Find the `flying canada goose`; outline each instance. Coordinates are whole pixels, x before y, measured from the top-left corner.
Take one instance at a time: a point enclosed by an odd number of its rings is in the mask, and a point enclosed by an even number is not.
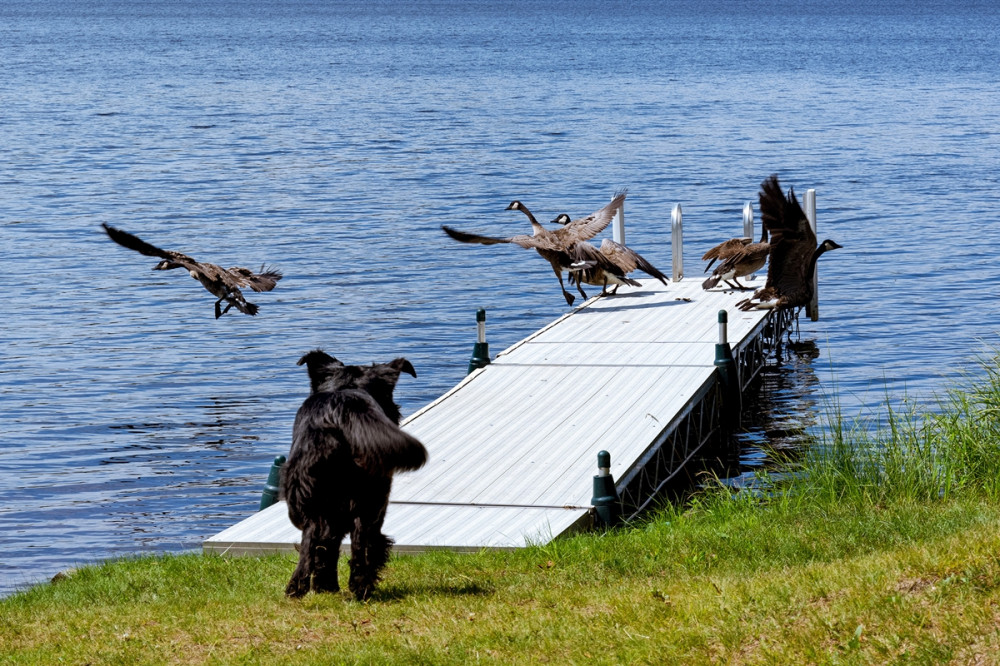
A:
[[[659,280],[665,285],[669,283],[666,276],[635,251],[613,240],[604,238],[599,249],[587,242],[578,242],[570,248],[569,253],[576,260],[570,269],[569,281],[579,286],[581,282],[602,287],[602,295],[606,295],[606,286],[613,283],[614,287],[611,293],[615,294],[622,283],[634,286],[642,286],[639,282],[628,277],[627,274],[638,269]],[[624,273],[620,276],[613,272],[604,270],[598,262],[600,256],[606,258]],[[551,222],[564,225],[571,223],[571,218],[563,212]]]
[[[239,287],[248,287],[257,292],[271,291],[282,277],[281,272],[273,269],[265,270],[263,266],[258,274],[242,267],[233,267],[226,269],[214,264],[199,262],[182,253],[158,248],[131,234],[102,223],[103,227],[111,239],[122,246],[148,256],[154,256],[162,259],[152,270],[169,270],[177,268],[184,268],[212,294],[218,298],[215,304],[215,317],[218,318],[234,306],[240,311],[249,315],[257,315],[258,306],[245,300]],[[226,309],[220,309],[220,305],[223,300],[227,301]]]
[[[715,258],[724,258],[711,276],[703,282],[703,289],[707,290],[713,288],[721,281],[725,281],[729,286],[742,291],[750,288],[739,283],[738,278],[750,275],[762,268],[766,262],[771,246],[767,241],[768,231],[765,225],[762,231],[761,242],[741,244],[739,249],[733,252],[727,252],[725,257],[720,256]]]
[[[588,240],[607,227],[616,211],[622,204],[627,193],[623,191],[615,196],[609,204],[588,216],[575,220],[556,230],[546,230],[520,201],[512,201],[506,210],[520,210],[527,216],[532,226],[533,233],[504,238],[489,237],[460,231],[443,225],[442,229],[452,238],[461,242],[489,245],[503,243],[512,243],[527,249],[533,248],[545,259],[549,262],[558,279],[567,304],[572,305],[576,298],[565,289],[561,272],[570,270],[576,259],[569,254],[569,248],[576,243]],[[605,270],[619,277],[624,277],[624,272],[608,259],[596,252],[598,256],[588,259],[583,266],[599,265]],[[583,297],[588,298],[578,283],[577,289]]]
[[[785,309],[796,308],[808,304],[813,294],[813,275],[817,260],[825,252],[843,247],[834,241],[827,239],[817,247],[815,235],[802,208],[796,198],[793,189],[789,189],[787,196],[783,195],[777,176],[773,175],[762,183],[759,199],[763,223],[771,236],[771,247],[766,284],[751,297],[736,304],[741,310],[762,309]]]

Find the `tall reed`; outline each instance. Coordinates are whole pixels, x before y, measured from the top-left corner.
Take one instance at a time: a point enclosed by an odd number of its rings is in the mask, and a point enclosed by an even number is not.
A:
[[[805,493],[815,499],[838,501],[852,500],[871,505],[897,500],[924,501],[954,497],[957,493],[991,499],[1000,499],[1000,356],[979,361],[985,373],[949,391],[935,409],[917,405],[905,397],[894,403],[888,396],[877,413],[846,420],[836,404],[829,410],[827,427],[817,434],[800,463],[802,474],[794,475],[784,486],[784,491],[797,495]]]

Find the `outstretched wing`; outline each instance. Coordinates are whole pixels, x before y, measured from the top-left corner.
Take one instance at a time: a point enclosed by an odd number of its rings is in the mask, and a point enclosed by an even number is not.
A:
[[[610,239],[603,239],[600,252],[627,273],[638,269],[659,280],[665,285],[668,281],[667,276],[657,269],[643,257],[633,250]]]
[[[539,237],[528,235],[518,235],[513,237],[501,238],[478,235],[457,230],[442,224],[442,229],[449,236],[455,240],[466,243],[476,243],[485,245],[502,244],[514,244],[527,249],[538,249],[558,251],[563,248],[558,243],[545,237]]]
[[[140,253],[144,255],[158,257],[175,261],[179,263],[195,263],[195,260],[181,253],[162,249],[148,243],[129,233],[102,223],[102,226],[110,238],[115,242],[122,246]]]
[[[792,188],[786,197],[783,193],[776,175],[773,175],[763,182],[759,196],[760,207],[763,224],[770,234],[770,256],[766,286],[775,288],[781,293],[796,287],[801,281],[809,260],[816,247],[816,239],[804,211],[799,204]]]
[[[231,267],[226,269],[236,283],[240,286],[248,287],[257,292],[264,292],[273,290],[277,283],[283,276],[281,272],[275,269],[267,269],[262,265],[259,273],[255,273],[244,267]]]
[[[589,240],[605,229],[612,219],[616,211],[623,205],[627,191],[622,191],[615,196],[611,202],[599,210],[587,216],[570,221],[562,227],[551,232],[566,247],[574,243]]]
[[[574,268],[581,267],[588,273],[595,269],[599,269],[608,273],[621,277],[625,277],[625,271],[622,267],[618,265],[609,257],[604,254],[590,243],[582,242],[573,245],[569,248],[568,253],[573,261]]]
[[[771,235],[771,242],[773,246],[782,239],[801,240],[812,249],[816,247],[816,238],[803,209],[798,202],[793,189],[789,189],[787,196],[783,194],[777,176],[772,175],[762,183],[759,200],[763,225]]]
[[[738,251],[746,245],[751,243],[752,239],[748,237],[743,237],[739,238],[732,238],[722,242],[707,251],[702,257],[702,261],[713,260],[727,257],[732,253]]]

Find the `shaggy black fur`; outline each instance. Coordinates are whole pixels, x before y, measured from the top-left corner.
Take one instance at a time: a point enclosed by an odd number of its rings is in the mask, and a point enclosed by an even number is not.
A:
[[[296,413],[291,451],[282,471],[281,492],[287,503],[291,522],[302,531],[299,561],[285,592],[291,597],[302,597],[308,590],[338,592],[337,565],[341,543],[346,534],[351,534],[351,551],[349,588],[359,601],[370,597],[394,542],[381,532],[394,471],[419,469],[428,459],[423,444],[399,428],[400,409],[393,401],[393,391],[401,371],[417,377],[411,362],[401,357],[387,364],[348,366],[318,349],[304,355],[297,363],[307,365],[312,392]]]

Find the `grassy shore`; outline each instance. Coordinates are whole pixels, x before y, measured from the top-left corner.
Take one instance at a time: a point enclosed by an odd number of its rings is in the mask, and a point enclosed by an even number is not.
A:
[[[290,601],[281,594],[294,565],[292,557],[242,558],[190,555],[128,559],[82,569],[57,582],[37,586],[0,602],[0,663],[468,663],[473,661],[583,663],[999,663],[1000,654],[1000,376],[993,362],[986,364],[986,378],[955,392],[942,411],[924,414],[887,408],[883,428],[838,422],[827,441],[817,442],[801,462],[804,471],[776,485],[766,498],[716,488],[701,493],[683,507],[666,507],[642,523],[603,534],[586,534],[515,552],[462,555],[443,552],[392,559],[374,599],[361,605],[345,595],[308,595],[304,600]]]

